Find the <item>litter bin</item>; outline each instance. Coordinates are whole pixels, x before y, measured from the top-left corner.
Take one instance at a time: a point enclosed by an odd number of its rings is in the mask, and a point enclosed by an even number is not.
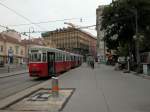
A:
[[[150,75],[150,64],[143,64],[143,74],[146,75]]]

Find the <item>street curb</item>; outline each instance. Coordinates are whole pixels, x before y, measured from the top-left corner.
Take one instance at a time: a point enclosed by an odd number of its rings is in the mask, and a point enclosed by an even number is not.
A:
[[[0,78],[4,78],[13,76],[21,74],[28,73],[28,71],[23,71],[25,72],[15,73],[10,75],[0,76]]]
[[[130,74],[144,79],[150,80],[150,76],[146,75],[145,75],[142,73],[138,74],[134,71],[131,71],[127,74]],[[127,73],[122,72],[125,74]]]

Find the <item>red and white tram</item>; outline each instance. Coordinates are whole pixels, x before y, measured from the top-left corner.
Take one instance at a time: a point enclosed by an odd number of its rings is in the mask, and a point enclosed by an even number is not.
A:
[[[71,53],[57,49],[53,48],[43,47],[33,47],[29,49],[29,73],[31,77],[50,77],[54,75],[58,75],[60,73],[79,66],[82,64],[82,56],[78,54]]]

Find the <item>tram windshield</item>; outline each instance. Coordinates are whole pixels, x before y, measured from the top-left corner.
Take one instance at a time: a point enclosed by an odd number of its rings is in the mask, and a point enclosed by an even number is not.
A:
[[[39,53],[33,53],[31,54],[30,55],[30,61],[33,62],[41,62],[41,54]]]

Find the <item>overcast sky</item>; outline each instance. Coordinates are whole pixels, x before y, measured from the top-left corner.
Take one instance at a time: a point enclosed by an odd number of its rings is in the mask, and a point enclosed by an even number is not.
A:
[[[108,4],[113,0],[0,0],[0,10],[1,17],[0,18],[0,25],[9,26],[9,28],[15,29],[16,30],[20,32],[25,32],[29,31],[29,27],[32,30],[39,31],[55,30],[57,28],[67,27],[68,26],[63,23],[66,22],[70,22],[78,26],[84,26],[95,25],[96,23],[96,8],[100,5]],[[35,23],[43,22],[52,21],[47,23],[35,25],[31,24],[32,25],[12,26],[11,25],[25,24],[29,24],[30,22],[22,18],[9,10],[5,7],[2,6],[2,4],[6,5],[7,7],[12,9],[14,10],[25,17],[31,21]],[[87,31],[91,32],[91,33],[96,36],[96,32],[93,27],[92,29]],[[62,20],[65,19],[70,19],[72,20],[58,21],[54,21],[57,20]],[[40,34],[32,34],[32,36],[40,36]],[[0,31],[4,30],[4,29],[0,27]],[[82,22],[81,20],[80,18],[82,18]]]

